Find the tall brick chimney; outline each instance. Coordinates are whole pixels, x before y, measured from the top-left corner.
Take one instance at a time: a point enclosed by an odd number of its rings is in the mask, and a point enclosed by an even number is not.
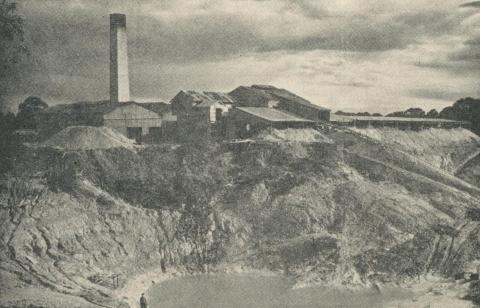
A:
[[[126,102],[130,101],[129,79],[128,64],[127,39],[126,26],[126,16],[123,14],[110,14],[110,102]]]

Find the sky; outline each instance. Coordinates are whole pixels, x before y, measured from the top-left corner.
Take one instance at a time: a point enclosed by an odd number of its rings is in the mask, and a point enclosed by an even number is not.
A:
[[[8,88],[9,103],[14,106],[30,95],[39,96],[49,104],[108,99],[109,79],[109,14],[114,12],[127,14],[128,43],[131,97],[138,101],[169,101],[179,90],[230,91],[240,85],[268,84],[287,89],[317,104],[333,109],[353,112],[364,111],[385,113],[415,107],[440,110],[462,97],[480,97],[480,2],[450,0],[239,0],[42,0],[24,0],[18,1],[18,10],[25,20],[25,40],[33,62],[20,68],[23,77]]]

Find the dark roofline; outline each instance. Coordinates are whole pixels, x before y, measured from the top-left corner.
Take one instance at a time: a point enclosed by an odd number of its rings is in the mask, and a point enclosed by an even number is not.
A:
[[[296,98],[299,100],[294,102],[314,108],[318,110],[325,111],[331,111],[331,109],[318,105],[314,104],[302,97],[294,93],[282,88],[276,88],[279,90],[284,91]],[[275,93],[272,93],[272,95],[276,96],[280,96]]]
[[[310,107],[320,111],[331,111],[331,109],[323,107],[319,105],[314,104],[302,97],[285,89],[276,87],[271,85],[260,85],[256,85],[248,86],[239,86],[230,92],[228,93],[231,94],[234,92],[239,90],[243,90],[254,91],[260,94],[267,95],[285,102],[286,101],[293,103]],[[276,93],[277,91],[286,92],[287,97],[284,95],[279,94],[281,93]]]

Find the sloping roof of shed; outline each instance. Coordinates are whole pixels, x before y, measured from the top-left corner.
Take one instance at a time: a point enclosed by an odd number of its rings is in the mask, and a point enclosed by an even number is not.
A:
[[[238,100],[242,100],[242,92],[246,90],[253,95],[258,95],[268,99],[269,100],[278,100],[306,106],[316,109],[320,111],[330,111],[330,109],[314,104],[307,100],[285,89],[277,88],[273,86],[269,85],[253,85],[249,87],[245,86],[241,86],[237,88],[230,92],[230,95],[236,97],[234,98]]]
[[[192,97],[195,102],[210,101],[215,101],[215,100],[208,96],[200,92],[192,90],[187,90],[189,91],[184,91],[187,95]]]
[[[223,103],[230,103],[230,104],[234,103],[234,101],[232,97],[227,93],[219,92],[204,92],[204,94],[215,100],[219,101]]]
[[[200,92],[192,90],[188,90],[190,91],[185,91],[186,94],[190,96],[195,100],[193,101],[202,102],[209,102],[230,103],[230,104],[234,102],[232,98],[229,94],[220,92]]]
[[[276,109],[271,108],[255,107],[237,107],[236,109],[254,116],[272,122],[306,122],[310,123],[313,121],[308,120],[286,112]]]

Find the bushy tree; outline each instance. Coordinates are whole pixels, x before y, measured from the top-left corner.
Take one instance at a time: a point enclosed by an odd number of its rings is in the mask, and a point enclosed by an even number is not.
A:
[[[17,7],[15,1],[9,0],[0,0],[0,98],[7,92],[7,88],[12,84],[12,80],[16,79],[17,68],[16,67],[23,55],[27,54],[27,50],[24,43],[23,20],[17,13]]]
[[[426,115],[427,118],[438,118],[439,116],[439,114],[437,110],[435,109],[431,109]]]
[[[16,146],[14,135],[15,125],[15,115],[12,113],[5,113],[7,114],[0,113],[0,174],[10,171],[13,167],[14,163],[15,150]]]
[[[357,112],[359,113],[345,112],[340,110],[334,113],[338,115],[353,116],[381,116],[383,115],[379,113],[375,113],[371,114],[368,112]]]
[[[416,107],[412,108],[408,108],[407,110],[403,111],[397,111],[386,115],[389,117],[405,117],[418,118],[422,118],[426,116],[425,112],[423,109]]]
[[[458,120],[467,121],[471,122],[471,128],[475,133],[480,134],[480,99],[476,99],[469,97],[463,98],[457,101],[451,106],[445,108],[440,112],[439,117],[454,120]]]
[[[34,96],[30,96],[23,102],[19,105],[19,111],[17,117],[17,128],[31,129],[35,129],[37,127],[36,122],[35,116],[41,111],[47,108],[49,105],[39,98]]]
[[[386,115],[388,117],[402,117],[404,116],[404,112],[402,111],[395,111],[397,112],[393,112]]]
[[[23,20],[17,13],[17,9],[15,1],[7,0],[0,0],[0,56],[2,56],[2,64],[4,69],[13,63],[18,59],[19,53],[25,51],[25,48],[23,44]]]
[[[420,118],[425,117],[425,112],[423,109],[416,107],[418,108],[411,108],[407,109],[404,113],[405,113],[405,117],[409,117]]]

